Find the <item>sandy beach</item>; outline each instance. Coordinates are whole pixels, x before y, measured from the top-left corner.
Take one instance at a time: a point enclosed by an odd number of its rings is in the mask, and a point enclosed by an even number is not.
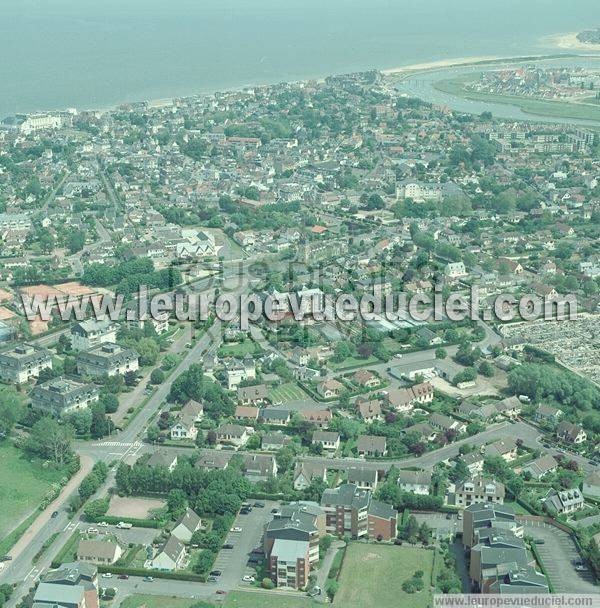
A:
[[[577,37],[578,33],[576,32],[570,32],[572,33],[557,34],[544,39],[544,41],[549,43],[559,48],[567,50],[590,51],[600,51],[600,44],[590,44],[579,41]]]
[[[472,57],[458,58],[435,61],[392,68],[381,70],[383,74],[388,75],[402,74],[406,72],[439,69],[447,68],[485,61],[496,61],[504,59],[502,56],[474,56]]]

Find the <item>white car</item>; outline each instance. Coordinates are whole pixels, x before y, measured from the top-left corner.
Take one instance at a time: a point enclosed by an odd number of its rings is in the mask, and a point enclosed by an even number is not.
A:
[[[101,522],[97,524],[99,525],[97,526],[102,527],[107,527],[110,525],[106,522]]]
[[[235,533],[239,533],[242,532],[242,528],[238,526],[234,526],[236,527],[232,527],[230,531]]]
[[[91,527],[87,529],[87,534],[98,534],[99,532],[99,530],[97,528]]]
[[[102,578],[109,579],[113,577],[112,573],[108,572],[102,574]]]
[[[241,579],[245,582],[255,582],[255,577],[251,575],[246,575]]]
[[[397,353],[395,356],[396,358],[400,359],[404,356],[400,353]]]

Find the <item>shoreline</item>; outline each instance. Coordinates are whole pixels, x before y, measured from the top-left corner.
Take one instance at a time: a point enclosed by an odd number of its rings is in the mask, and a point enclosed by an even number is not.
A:
[[[385,77],[406,77],[414,73],[441,70],[469,66],[520,63],[530,61],[539,61],[564,58],[587,57],[596,57],[600,55],[572,53],[565,53],[511,56],[493,55],[485,55],[453,58],[424,62],[389,68],[371,68],[380,72]],[[149,107],[158,107],[171,105],[178,100],[193,99],[223,93],[235,92],[255,87],[273,86],[266,83],[255,83],[193,93],[155,98],[138,99],[120,102],[101,107],[88,107],[74,108],[79,112],[98,112],[102,114],[115,111],[120,107],[133,104],[145,104]],[[587,45],[576,40],[577,33],[564,34],[555,35],[542,39],[556,47],[571,51],[580,50],[595,50],[600,51],[600,45]],[[42,109],[30,112],[17,112],[0,118],[2,120],[11,116],[43,113],[66,112],[67,108],[48,110]],[[305,83],[311,81],[323,82],[327,76],[285,81],[291,84]]]
[[[543,38],[543,40],[548,43],[561,49],[583,51],[595,51],[600,52],[600,44],[590,44],[581,42],[577,37],[579,32],[567,32],[569,33],[557,34]]]

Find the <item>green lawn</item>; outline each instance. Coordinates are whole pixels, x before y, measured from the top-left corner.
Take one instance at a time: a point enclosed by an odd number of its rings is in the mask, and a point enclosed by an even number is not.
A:
[[[121,604],[121,608],[158,608],[189,608],[198,604],[203,607],[218,606],[225,608],[317,608],[322,605],[311,600],[306,596],[299,597],[284,595],[275,590],[268,592],[257,592],[235,591],[229,593],[223,602],[216,603],[199,600],[148,595],[134,595],[126,598]]]
[[[362,367],[382,362],[374,356],[371,356],[365,359],[361,358],[357,358],[351,357],[341,362],[335,362],[330,360],[328,364],[333,370],[337,370],[352,369]]]
[[[351,543],[347,548],[339,580],[340,586],[333,603],[337,608],[383,608],[399,606],[410,606],[410,608],[425,608],[432,603],[430,585],[434,551],[412,547]],[[402,589],[402,583],[412,578],[417,570],[422,570],[425,586],[422,591],[412,594],[405,593]]]
[[[277,402],[285,403],[290,401],[306,399],[307,397],[306,393],[298,386],[294,382],[289,382],[280,385],[280,386],[269,389],[269,397],[273,403],[279,403]]]
[[[8,442],[0,443],[0,514],[0,539],[6,535],[37,508],[42,500],[49,490],[52,483],[59,482],[65,475],[64,471],[51,466],[45,467],[42,461],[30,458]]]
[[[531,98],[513,95],[493,94],[465,89],[465,84],[476,80],[478,75],[467,75],[434,83],[434,88],[445,93],[472,100],[518,106],[523,112],[538,115],[549,117],[570,118],[600,121],[600,107],[578,103]]]
[[[220,357],[231,357],[242,358],[248,354],[252,355],[255,354],[259,354],[262,350],[259,345],[252,340],[248,339],[238,343],[224,343],[219,349],[218,353]]]

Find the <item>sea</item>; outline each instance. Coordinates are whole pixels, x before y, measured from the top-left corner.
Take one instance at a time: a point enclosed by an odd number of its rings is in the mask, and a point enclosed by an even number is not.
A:
[[[361,70],[392,68],[426,62],[476,56],[513,56],[557,52],[548,39],[552,35],[600,26],[599,0],[453,0],[0,0],[0,118],[13,114],[67,108],[102,109],[126,102],[161,99],[226,90],[251,85],[301,80]]]

